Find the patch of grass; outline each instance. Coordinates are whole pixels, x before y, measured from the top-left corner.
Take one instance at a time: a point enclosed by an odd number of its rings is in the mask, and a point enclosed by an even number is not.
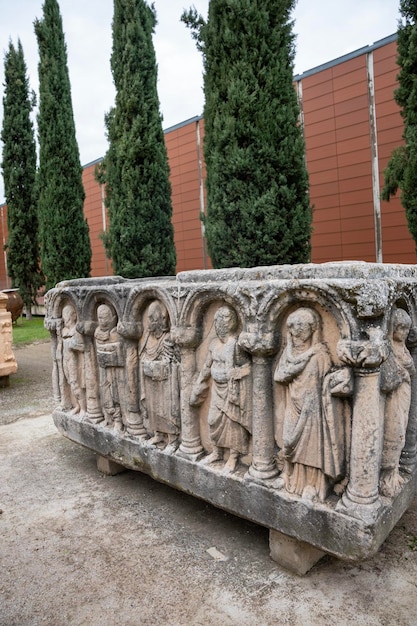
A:
[[[18,322],[13,325],[13,344],[31,343],[37,341],[42,341],[50,338],[49,331],[44,328],[44,317],[34,317],[30,320],[23,318],[19,318]]]

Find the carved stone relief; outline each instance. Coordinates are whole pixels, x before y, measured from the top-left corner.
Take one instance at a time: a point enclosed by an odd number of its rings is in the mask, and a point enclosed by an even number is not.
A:
[[[62,319],[58,321],[56,328],[58,340],[57,358],[59,359],[59,375],[61,403],[63,410],[69,410],[74,414],[80,413],[84,415],[86,411],[85,376],[84,357],[84,341],[82,336],[77,329],[77,314],[73,304],[67,304],[63,307],[62,314]]]
[[[274,482],[276,487],[283,488],[308,500],[325,500],[334,484],[346,476],[346,430],[349,426],[349,410],[342,398],[350,396],[353,390],[351,373],[348,368],[335,369],[327,346],[322,339],[322,321],[316,309],[301,306],[289,315],[286,324],[287,337],[285,348],[274,373],[274,381],[284,389],[277,407],[277,424],[276,437],[283,463],[282,475]]]
[[[141,409],[143,421],[148,432],[151,436],[148,444],[166,444],[165,452],[175,452],[179,445],[180,423],[179,368],[179,353],[170,336],[170,325],[167,311],[163,303],[156,300],[149,305],[147,312],[147,325],[139,349],[141,404]]]
[[[406,342],[411,326],[411,319],[407,312],[401,309],[395,309],[391,317],[390,346],[388,357],[381,366],[380,383],[381,390],[385,397],[384,426],[384,435],[381,468],[380,489],[382,494],[389,497],[394,497],[399,492],[404,481],[404,477],[400,473],[399,467],[401,452],[404,447],[409,415],[411,399],[411,377],[416,373],[413,360],[406,346]]]
[[[417,393],[414,388],[417,341],[411,338],[417,322],[417,268],[409,267],[343,263],[318,266],[258,268],[185,273],[173,279],[69,281],[50,292],[46,325],[50,329],[54,359],[54,389],[59,405],[53,417],[64,434],[124,466],[142,470],[162,481],[236,513],[332,553],[350,558],[353,544],[358,558],[371,553],[403,512],[417,490]]]
[[[100,304],[97,309],[97,327],[94,333],[94,337],[99,377],[99,388],[101,405],[106,425],[121,431],[124,427],[122,419],[122,407],[124,388],[124,376],[125,354],[123,340],[117,330],[117,316],[108,304]]]
[[[206,399],[210,388],[211,394],[207,419],[208,429],[212,450],[200,463],[207,464],[222,460],[226,451],[229,457],[222,472],[228,473],[235,472],[240,458],[248,454],[251,428],[251,370],[249,357],[239,345],[238,341],[236,312],[230,306],[221,306],[214,315],[215,336],[210,343],[205,361],[191,392],[190,402],[191,406],[198,406]]]

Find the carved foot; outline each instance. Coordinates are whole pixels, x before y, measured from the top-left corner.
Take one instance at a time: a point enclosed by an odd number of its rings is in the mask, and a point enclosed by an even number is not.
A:
[[[180,443],[178,439],[176,439],[172,441],[168,443],[169,444],[165,447],[164,452],[168,454],[174,454],[177,450],[179,446],[179,442]]]
[[[315,501],[317,498],[317,493],[315,488],[311,485],[307,485],[303,490],[301,498],[306,501],[311,502]]]
[[[380,481],[380,490],[381,494],[387,497],[393,498],[400,492],[401,488],[406,480],[399,472],[397,468],[393,469],[387,469],[382,471]]]
[[[155,431],[154,436],[147,440],[147,443],[150,445],[156,445],[165,441],[162,434],[158,432],[156,432]]]
[[[222,475],[227,475],[235,472],[237,468],[239,460],[239,454],[232,451],[231,450],[229,457],[229,458],[224,467],[222,471]]]
[[[123,424],[121,420],[115,420],[113,425],[115,430],[121,432],[125,429],[124,428]]]
[[[214,448],[213,452],[212,452],[207,456],[203,458],[200,462],[201,464],[206,465],[223,459],[223,454],[221,450],[217,448]]]
[[[275,479],[274,479],[271,485],[272,488],[280,490],[285,488],[285,479],[283,476],[279,476]]]

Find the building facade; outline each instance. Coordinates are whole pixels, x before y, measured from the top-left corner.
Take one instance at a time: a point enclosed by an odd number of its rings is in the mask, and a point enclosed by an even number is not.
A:
[[[383,173],[393,149],[402,143],[403,121],[393,96],[397,83],[396,34],[294,77],[301,107],[306,147],[306,160],[310,183],[310,197],[313,210],[312,263],[355,259],[372,262],[403,263],[417,263],[415,244],[408,230],[405,213],[397,196],[387,203],[380,200],[380,191],[383,185]],[[177,254],[177,271],[211,268],[200,217],[207,209],[204,189],[205,169],[203,154],[204,119],[196,117],[165,130],[172,189],[173,221]],[[92,276],[104,276],[112,273],[111,261],[106,258],[100,234],[107,228],[107,217],[104,205],[104,189],[96,182],[94,173],[98,160],[83,167],[83,178],[86,194],[84,210],[89,226],[93,252]],[[7,259],[5,251],[0,257],[0,290],[10,286],[7,276]],[[0,207],[0,241],[4,244],[7,240],[6,205]]]

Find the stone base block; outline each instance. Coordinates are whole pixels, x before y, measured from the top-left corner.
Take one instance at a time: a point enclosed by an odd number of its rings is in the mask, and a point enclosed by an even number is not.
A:
[[[247,478],[247,466],[242,464],[233,474],[223,474],[223,463],[204,464],[181,457],[178,453],[169,453],[148,442],[100,424],[92,424],[78,415],[69,414],[56,409],[53,413],[54,422],[61,434],[95,452],[100,464],[99,469],[110,475],[125,468],[143,472],[157,480],[239,516],[261,525],[287,537],[296,537],[299,545],[316,546],[325,553],[350,561],[359,561],[373,556],[414,498],[417,486],[417,472],[411,475],[397,498],[384,504],[379,511],[377,519],[372,522],[366,522],[346,513],[336,511],[337,498],[330,499],[324,503],[306,501],[286,492]],[[288,567],[295,571],[291,557]],[[283,560],[273,557],[284,565]]]
[[[305,542],[301,541],[275,530],[271,529],[269,533],[270,556],[276,562],[291,572],[301,576],[307,573],[326,553]]]
[[[0,388],[6,388],[10,386],[10,379],[8,375],[6,376],[0,376]]]
[[[96,462],[97,460],[97,467],[98,471],[104,474],[111,476],[116,475],[127,470],[125,467],[107,458],[97,454]]]

